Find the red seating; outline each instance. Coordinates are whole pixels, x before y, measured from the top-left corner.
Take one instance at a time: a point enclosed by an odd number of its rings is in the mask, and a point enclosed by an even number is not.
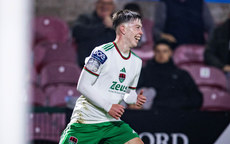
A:
[[[154,55],[154,51],[153,50],[145,51],[144,51],[140,49],[133,49],[132,51],[142,59],[143,65],[144,66],[147,62],[148,60],[152,59]]]
[[[34,35],[35,40],[35,44],[39,43],[38,42],[46,40],[47,41],[56,41],[65,42],[69,40],[70,38],[70,34],[68,26],[64,21],[58,18],[54,17],[46,16],[42,16],[44,17],[37,17],[34,21],[34,27],[35,37]]]
[[[37,86],[33,85],[31,89],[31,94],[32,96],[30,100],[31,104],[35,106],[45,106],[46,104],[46,97],[43,92],[41,88]]]
[[[66,106],[67,99],[66,101],[67,96],[79,97],[81,94],[76,90],[76,86],[59,85],[57,86],[50,86],[46,88],[45,93],[49,99],[49,106],[59,106],[57,107],[62,106]]]
[[[76,64],[68,63],[53,63],[44,67],[41,72],[41,86],[44,88],[49,85],[61,84],[65,84],[76,85],[80,74],[81,70]]]
[[[200,87],[200,89],[203,94],[203,104],[202,109],[205,110],[230,110],[230,94],[223,90],[217,89],[218,88],[213,88],[202,86],[204,87]]]
[[[176,49],[173,56],[174,61],[176,65],[179,65],[189,63],[203,63],[204,59],[203,55],[205,47],[202,45],[182,45],[177,48]]]
[[[191,75],[195,81],[197,85],[202,86],[206,86],[217,87],[225,90],[226,88],[226,78],[223,72],[218,69],[214,67],[207,66],[198,64],[196,64],[191,65],[181,65],[180,68],[187,70]]]
[[[31,138],[29,139],[34,140],[45,140],[54,142],[58,142],[60,138],[61,134],[64,129],[66,125],[65,118],[65,114],[59,113],[61,114],[38,113],[32,113],[34,114],[30,114],[30,122],[31,126],[30,128]]]
[[[47,64],[54,62],[69,62],[76,63],[76,51],[72,44],[67,42],[63,43],[64,42],[52,42],[44,41],[35,46],[34,51],[34,63],[36,68],[38,72]]]
[[[33,84],[38,84],[39,82],[38,75],[34,67],[32,67],[30,73],[30,82]]]

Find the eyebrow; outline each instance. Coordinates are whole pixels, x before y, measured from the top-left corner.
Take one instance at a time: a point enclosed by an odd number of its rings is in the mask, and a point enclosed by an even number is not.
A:
[[[135,26],[138,26],[143,27],[143,25],[141,24],[135,24]]]

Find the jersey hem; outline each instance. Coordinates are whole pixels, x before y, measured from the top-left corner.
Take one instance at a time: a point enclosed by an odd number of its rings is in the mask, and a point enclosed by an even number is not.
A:
[[[90,122],[84,121],[84,123],[80,123],[76,121],[70,121],[70,124],[76,123],[83,124],[101,124],[111,122],[119,122],[123,120],[120,119],[118,120],[113,120],[99,121],[94,122],[96,121],[92,122]]]

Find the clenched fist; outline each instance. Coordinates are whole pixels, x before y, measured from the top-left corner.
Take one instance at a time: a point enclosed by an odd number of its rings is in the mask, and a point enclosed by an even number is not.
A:
[[[123,106],[119,104],[113,104],[109,112],[108,111],[109,115],[118,120],[123,114],[124,112],[124,106]]]

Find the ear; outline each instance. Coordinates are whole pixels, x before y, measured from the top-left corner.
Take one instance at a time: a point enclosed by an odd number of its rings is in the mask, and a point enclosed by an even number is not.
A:
[[[125,35],[126,31],[126,28],[124,24],[121,24],[119,27],[119,29],[121,33],[121,34]]]

